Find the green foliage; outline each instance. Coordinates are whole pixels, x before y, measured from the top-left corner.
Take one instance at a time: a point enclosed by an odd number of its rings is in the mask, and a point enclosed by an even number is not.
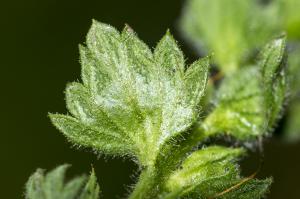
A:
[[[242,140],[246,140],[255,137],[265,135],[263,134],[268,132],[261,130],[264,128],[266,115],[263,105],[264,95],[263,97],[262,80],[260,70],[256,67],[249,67],[227,76],[218,90],[217,90],[215,99],[213,103],[215,107],[211,114],[206,119],[205,117],[204,126],[205,130],[211,134],[220,133],[224,133],[232,135]]]
[[[99,186],[96,181],[97,179],[93,170],[89,178],[85,176],[77,177],[65,183],[64,181],[66,169],[70,166],[66,165],[62,165],[49,172],[46,175],[42,169],[38,169],[29,179],[26,185],[26,199],[99,199],[100,190]]]
[[[89,147],[106,154],[125,155],[131,155],[137,158],[142,165],[146,166],[153,165],[158,154],[163,145],[177,135],[187,130],[197,118],[199,113],[199,102],[204,93],[206,85],[208,70],[208,58],[202,59],[193,63],[186,71],[184,57],[176,42],[168,31],[153,52],[143,43],[129,27],[125,27],[121,34],[111,26],[94,21],[87,37],[86,47],[80,46],[83,84],[77,83],[72,83],[67,86],[66,93],[67,106],[72,116],[56,114],[50,114],[50,118],[56,127],[72,142],[80,146]]]
[[[187,39],[203,52],[207,51],[215,53],[214,59],[221,74],[232,77],[233,73],[243,73],[243,69],[256,62],[253,58],[259,48],[272,37],[276,37],[284,32],[287,34],[287,44],[289,47],[289,70],[291,82],[290,98],[291,104],[295,104],[299,103],[299,95],[300,91],[299,87],[300,67],[299,55],[300,51],[300,14],[299,10],[300,4],[300,0],[272,0],[268,1],[254,0],[246,0],[242,1],[238,0],[187,0],[180,22],[181,29]],[[298,114],[290,108],[287,108],[288,121],[296,121],[300,113]],[[294,127],[288,126],[297,124],[297,122],[288,122],[284,129],[285,137],[289,136],[292,129],[299,128],[300,126]],[[276,110],[272,119],[274,122],[277,115],[280,110]],[[285,90],[285,87],[280,90]]]
[[[286,78],[285,49],[285,37],[276,39],[268,44],[261,52],[259,61],[257,66],[249,66],[225,77],[220,87],[216,93],[215,102],[215,108],[211,114],[206,118],[203,125],[205,129],[209,134],[224,133],[232,135],[240,140],[246,140],[265,135],[274,125],[277,118],[281,115],[282,109],[282,105],[285,101],[288,88],[288,82]]]
[[[240,67],[252,53],[253,48],[259,47],[267,41],[273,30],[272,23],[267,20],[267,16],[271,14],[268,10],[258,5],[256,0],[188,0],[183,13],[180,23],[184,33],[187,39],[196,44],[196,48],[210,52],[214,52],[215,61],[224,72],[229,74]]]
[[[253,67],[247,67],[240,71],[233,72],[225,78],[220,87],[216,91],[215,106],[201,122],[200,117],[202,109],[201,105],[206,103],[204,98],[208,77],[209,58],[201,59],[186,67],[184,56],[174,39],[168,31],[152,52],[127,25],[121,33],[111,26],[94,21],[87,37],[86,46],[80,46],[82,70],[82,83],[75,82],[68,85],[66,89],[66,97],[67,107],[71,115],[49,114],[53,124],[74,144],[80,147],[89,147],[98,153],[121,156],[130,156],[141,166],[141,172],[138,182],[129,198],[133,199],[138,198],[216,198],[260,198],[264,196],[272,180],[255,180],[254,176],[243,178],[240,173],[237,161],[245,154],[245,150],[241,148],[236,149],[213,145],[204,149],[195,150],[196,147],[210,137],[220,133],[229,133],[239,141],[250,141],[267,134],[280,114],[286,94],[287,85],[284,59],[285,49],[285,37],[279,38],[271,42],[262,50],[258,63]],[[210,90],[215,90],[210,84]],[[240,83],[245,80],[247,84]]]
[[[74,145],[91,149],[97,153],[113,156],[130,157],[140,166],[140,176],[129,198],[134,199],[148,199],[159,198],[164,199],[187,198],[193,199],[220,198],[258,199],[265,196],[272,181],[269,177],[264,180],[255,179],[255,173],[247,177],[241,176],[238,162],[246,153],[245,147],[235,148],[218,145],[209,139],[215,136],[223,137],[228,134],[243,146],[269,134],[281,115],[288,91],[288,75],[298,71],[295,66],[299,63],[296,49],[290,62],[293,67],[287,71],[286,64],[286,36],[280,36],[262,47],[274,32],[281,28],[275,24],[277,19],[282,26],[288,27],[288,34],[296,36],[293,32],[297,23],[295,11],[270,20],[271,17],[281,12],[286,14],[292,0],[285,2],[277,0],[264,7],[256,1],[226,0],[190,0],[187,4],[181,22],[185,35],[199,47],[209,52],[214,51],[214,60],[224,76],[216,85],[213,77],[208,85],[210,57],[198,60],[188,66],[185,62],[185,57],[169,30],[153,50],[140,40],[130,27],[126,26],[121,32],[109,25],[94,21],[86,39],[86,45],[80,45],[80,60],[82,67],[81,76],[82,82],[68,83],[66,90],[66,102],[69,114],[50,114],[51,121],[66,137]],[[82,176],[65,183],[64,178],[68,165],[63,165],[46,174],[40,169],[31,176],[26,186],[26,199],[98,199],[100,192],[93,170],[89,178]],[[257,60],[252,60],[256,48],[261,48]],[[213,101],[213,107],[208,107],[209,101]],[[291,82],[296,85],[296,77]]]
[[[263,83],[265,99],[264,100],[265,110],[267,114],[267,120],[269,126],[273,126],[277,118],[281,115],[282,109],[282,105],[283,105],[287,95],[289,82],[286,73],[286,38],[280,38],[274,40],[265,47],[262,52],[260,56],[261,57],[260,62],[262,69]]]
[[[200,199],[213,198],[261,198],[265,193],[272,180],[268,179],[259,181],[248,178],[242,179],[240,176],[238,167],[235,162],[237,158],[246,152],[242,149],[234,149],[216,146],[212,146],[192,153],[183,163],[181,168],[174,172],[167,182],[167,189],[171,192],[165,198],[177,198],[179,197]]]
[[[272,0],[266,5],[262,4],[260,0],[247,0],[243,1],[237,0],[187,0],[180,23],[182,31],[188,39],[195,43],[197,48],[215,53],[215,60],[221,70],[228,73],[241,67],[251,60],[252,55],[256,49],[268,41],[270,37],[275,36],[281,32],[286,31],[290,39],[295,40],[300,39],[300,16],[299,12],[300,2],[297,0]]]

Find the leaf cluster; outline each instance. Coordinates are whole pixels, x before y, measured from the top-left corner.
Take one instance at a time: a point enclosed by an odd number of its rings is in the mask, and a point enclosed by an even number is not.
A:
[[[276,38],[284,32],[287,36],[287,42],[289,58],[288,64],[289,66],[288,72],[290,77],[291,90],[289,91],[291,108],[287,108],[286,114],[288,117],[287,121],[291,121],[284,128],[284,136],[289,139],[300,137],[299,126],[297,122],[292,122],[298,120],[300,112],[295,112],[293,107],[299,107],[299,93],[300,61],[299,57],[300,47],[300,15],[299,13],[300,1],[296,0],[273,0],[269,1],[255,0],[247,0],[243,1],[237,0],[187,0],[180,21],[181,31],[185,36],[195,47],[203,52],[214,52],[215,55],[213,60],[221,75],[225,76],[230,76],[234,73],[243,73],[243,68],[247,68],[251,65],[255,65],[257,51],[271,38]]]
[[[82,67],[81,76],[82,82],[68,83],[66,90],[66,102],[69,114],[50,114],[51,121],[73,145],[91,149],[98,154],[132,158],[140,167],[140,176],[129,198],[134,199],[160,198],[164,199],[187,198],[232,198],[251,199],[264,197],[272,180],[269,178],[262,180],[255,179],[255,175],[244,177],[240,174],[238,162],[245,155],[248,144],[269,135],[282,113],[288,90],[289,81],[288,76],[289,72],[286,67],[286,37],[281,35],[262,47],[255,61],[247,61],[252,49],[263,45],[273,30],[272,24],[267,25],[271,27],[266,29],[263,19],[272,12],[262,13],[261,8],[255,1],[224,0],[198,1],[191,0],[187,4],[182,22],[188,35],[195,41],[205,47],[207,51],[215,51],[213,59],[225,75],[216,85],[209,75],[211,57],[206,57],[198,60],[190,65],[186,64],[185,57],[169,30],[152,51],[128,25],[120,32],[110,25],[94,21],[86,39],[86,45],[80,45],[80,60]],[[78,177],[64,184],[64,177],[67,166],[63,165],[46,174],[41,169],[32,175],[26,186],[26,198],[31,199],[43,198],[82,199],[97,199],[100,191],[93,171],[90,178]],[[228,135],[236,142],[240,143],[239,147],[226,147],[208,140],[217,136],[223,139]],[[205,100],[214,102],[210,108],[205,107]],[[207,24],[207,17],[211,18],[211,23]],[[202,147],[205,142],[208,147]],[[236,15],[240,16],[237,20]]]
[[[62,165],[45,174],[43,169],[38,169],[29,179],[26,185],[26,199],[99,199],[100,190],[99,186],[96,181],[96,177],[93,169],[90,177],[83,176],[77,177],[65,183],[65,179],[64,179],[66,171],[70,165]]]

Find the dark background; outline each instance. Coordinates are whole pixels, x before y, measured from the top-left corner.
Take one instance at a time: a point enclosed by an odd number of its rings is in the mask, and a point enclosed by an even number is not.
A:
[[[153,47],[163,35],[168,27],[170,28],[190,61],[197,57],[190,50],[189,46],[180,37],[176,29],[176,21],[179,17],[183,1],[165,0],[153,0],[149,1],[133,0],[120,1],[112,0],[80,0],[67,1],[59,0],[12,0],[8,1],[1,1],[0,6],[0,58],[1,74],[0,83],[1,87],[0,100],[1,109],[0,124],[0,197],[4,199],[12,199],[23,198],[24,184],[37,167],[51,169],[62,163],[69,163],[73,165],[69,173],[69,177],[89,172],[93,163],[105,198],[122,198],[129,188],[128,186],[134,182],[133,174],[136,166],[129,161],[118,159],[110,159],[98,158],[88,151],[74,149],[58,131],[51,125],[47,116],[47,112],[56,112],[65,113],[64,90],[66,83],[80,79],[80,66],[78,62],[78,44],[84,42],[92,18],[108,23],[120,29],[127,23],[133,28],[146,43]],[[277,137],[265,142],[265,161],[258,177],[274,176],[274,181],[269,198],[274,199],[279,198],[299,199],[300,159],[300,144],[286,144]],[[245,175],[249,175],[257,169],[259,162],[257,156],[253,155],[243,163]]]

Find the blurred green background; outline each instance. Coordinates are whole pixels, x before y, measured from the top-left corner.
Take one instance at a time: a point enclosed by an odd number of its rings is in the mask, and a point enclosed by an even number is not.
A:
[[[94,166],[105,198],[122,198],[130,188],[137,173],[135,171],[137,167],[131,162],[127,160],[99,157],[87,150],[77,150],[51,125],[47,116],[47,112],[56,112],[65,113],[64,90],[66,83],[80,79],[80,66],[78,60],[78,44],[84,42],[86,34],[93,18],[112,25],[121,29],[125,22],[129,24],[147,44],[153,47],[165,32],[168,27],[179,42],[189,61],[196,59],[196,55],[181,37],[176,28],[176,21],[180,15],[183,1],[165,0],[140,1],[136,0],[119,1],[113,0],[75,0],[71,1],[55,0],[11,0],[0,2],[0,33],[1,45],[0,49],[1,65],[1,102],[0,175],[0,198],[7,199],[23,198],[24,184],[29,176],[38,167],[49,169],[63,163],[69,163],[73,165],[69,172],[69,176],[77,175],[89,172],[92,164]],[[276,136],[266,141],[264,149],[264,163],[258,177],[274,176],[274,181],[269,198],[273,199],[280,198],[299,199],[300,161],[300,144],[287,144],[280,140],[280,136]],[[243,164],[244,175],[249,175],[257,169],[259,164],[257,154],[252,154]]]

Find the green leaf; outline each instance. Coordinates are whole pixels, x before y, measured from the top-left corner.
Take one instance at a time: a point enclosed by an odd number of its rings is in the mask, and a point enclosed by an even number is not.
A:
[[[39,169],[30,177],[26,185],[26,199],[86,199],[99,199],[99,187],[96,181],[95,175],[93,170],[88,182],[86,176],[77,177],[73,179],[66,183],[64,182],[66,169],[70,166],[66,165],[62,165],[49,172],[45,175],[43,170]]]
[[[224,133],[231,135],[233,135],[240,140],[246,140],[258,136],[263,135],[262,128],[264,127],[265,119],[265,115],[263,107],[263,103],[264,97],[261,88],[261,83],[260,72],[257,67],[250,67],[248,68],[242,69],[225,78],[217,92],[214,102],[215,108],[204,121],[203,126],[207,134]]]
[[[223,72],[229,74],[241,67],[248,58],[252,54],[254,49],[261,46],[273,33],[276,28],[268,19],[272,19],[273,16],[270,9],[259,4],[258,1],[244,0],[246,1],[236,0],[190,0],[186,3],[180,23],[182,31],[186,37],[197,49],[201,49],[200,52],[206,51],[215,53],[215,61]]]
[[[182,164],[180,169],[174,172],[168,181],[167,184],[168,189],[175,191],[179,189],[185,189],[185,187],[197,186],[212,177],[212,178],[216,177],[212,175],[221,176],[227,172],[224,165],[231,161],[232,159],[237,157],[243,153],[243,150],[239,149],[231,149],[223,147],[213,146],[195,152],[190,155]],[[220,167],[222,169],[216,169]]]
[[[93,24],[87,36],[86,47],[80,45],[83,84],[79,83],[72,83],[67,86],[66,93],[67,108],[73,116],[66,116],[54,114],[50,115],[53,123],[70,141],[80,146],[88,147],[106,154],[125,155],[129,154],[136,157],[142,165],[154,165],[161,148],[168,141],[188,130],[199,116],[199,104],[206,87],[209,63],[207,58],[197,61],[189,67],[185,66],[184,55],[169,31],[158,44],[153,53],[137,36],[130,27],[126,26],[121,33],[111,26],[93,20]]]
[[[234,149],[217,146],[212,146],[192,153],[182,164],[181,168],[176,171],[171,175],[166,184],[167,189],[169,192],[165,198],[176,198],[180,197],[185,198],[195,198],[199,199],[214,198],[230,198],[229,195],[233,198],[260,198],[266,191],[270,183],[263,181],[254,180],[245,178],[241,178],[238,167],[235,162],[238,157],[244,154],[244,150],[240,149]],[[250,189],[251,185],[251,193],[247,193]],[[261,187],[263,183],[265,186]]]
[[[206,89],[207,76],[209,63],[209,58],[204,58],[204,59],[194,62],[187,70],[185,76],[185,80],[186,86],[188,90],[187,90],[190,94],[191,99],[190,100],[197,106],[201,98],[204,94]],[[201,80],[200,82],[198,81]]]
[[[271,181],[253,179],[254,175],[244,178],[240,174],[237,161],[245,152],[242,148],[236,149],[217,146],[212,146],[195,151],[197,146],[211,136],[221,133],[227,133],[242,141],[265,135],[274,124],[281,112],[287,89],[284,57],[285,47],[285,38],[278,38],[266,46],[260,55],[260,61],[254,66],[245,67],[239,70],[234,67],[229,70],[217,91],[213,110],[203,121],[199,121],[202,109],[201,105],[205,93],[208,76],[209,58],[199,59],[189,66],[185,65],[184,55],[169,30],[152,52],[148,46],[140,40],[130,27],[126,26],[121,32],[108,25],[94,21],[87,37],[86,46],[80,46],[80,56],[82,67],[82,83],[75,82],[67,85],[66,92],[66,104],[71,115],[49,114],[53,124],[74,144],[80,147],[87,147],[104,154],[133,157],[141,168],[141,175],[129,199],[146,198],[257,198],[263,197]],[[67,191],[55,193],[71,199],[76,194],[69,190],[77,190],[76,195],[81,199],[96,199],[100,192],[93,172],[89,181],[77,179],[64,185],[63,180],[64,168],[55,178],[55,186]],[[236,52],[235,45],[229,46],[228,59],[222,60],[229,66],[239,65],[243,60],[235,57],[244,56],[245,52]],[[233,43],[243,43],[244,39],[249,40],[247,33],[233,32]],[[228,7],[224,7],[228,22],[239,12]],[[237,6],[242,12],[254,5],[237,1]],[[247,12],[237,24],[243,28],[249,16]],[[32,194],[44,194],[43,189],[38,189]],[[245,49],[253,44],[246,42]],[[48,183],[51,191],[54,184]],[[236,24],[227,24],[237,28]]]
[[[268,193],[268,189],[270,186],[272,182],[272,179],[269,178],[264,180],[259,180],[253,179],[246,182],[242,184],[237,188],[229,191],[230,192],[225,193],[221,196],[218,198],[225,199],[233,199],[231,198],[240,199],[259,199],[264,198],[267,193]]]
[[[100,194],[100,188],[97,182],[96,174],[95,173],[94,169],[93,169],[90,175],[89,179],[84,188],[80,196],[80,199],[98,199]]]
[[[285,38],[283,37],[274,40],[265,46],[260,55],[260,60],[257,66],[253,66],[246,68],[240,70],[227,76],[218,90],[216,98],[214,102],[215,108],[212,112],[204,121],[202,126],[208,135],[213,135],[217,133],[225,133],[233,136],[240,140],[247,140],[266,135],[274,125],[276,121],[281,115],[282,110],[288,91],[288,85],[285,58]]]
[[[274,40],[265,46],[265,47],[261,52],[259,65],[262,69],[263,83],[265,103],[264,103],[267,116],[268,127],[273,127],[277,119],[282,116],[282,111],[284,103],[286,99],[289,89],[289,84],[287,76],[286,59],[286,37],[284,36]]]
[[[81,122],[77,119],[70,116],[57,114],[50,114],[50,117],[53,123],[70,141],[79,146],[90,147],[96,150],[102,151],[103,153],[115,155],[123,155],[129,154],[133,151],[131,143],[127,143],[127,140],[117,134],[110,133],[110,129],[104,128],[100,129],[94,126],[88,126]]]
[[[177,72],[183,75],[185,66],[184,57],[182,52],[179,48],[176,41],[174,39],[169,31],[168,31],[164,37],[161,40],[156,47],[154,53],[154,57],[156,61],[157,64],[166,69],[171,76],[175,70]]]

